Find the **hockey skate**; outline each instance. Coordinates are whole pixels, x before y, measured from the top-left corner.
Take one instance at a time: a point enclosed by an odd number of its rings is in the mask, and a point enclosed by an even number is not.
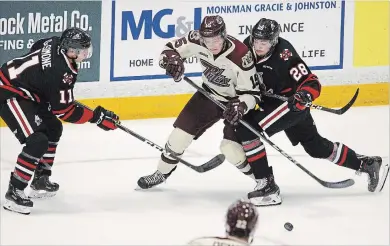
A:
[[[175,169],[176,171],[177,166],[176,166],[167,174],[163,174],[158,170],[152,174],[150,175],[144,176],[140,178],[139,179],[137,183],[140,189],[149,189],[158,185],[166,181],[166,180],[171,174]]]
[[[33,202],[25,195],[24,190],[20,190],[16,188],[10,183],[7,191],[5,197],[5,202],[3,206],[4,209],[26,215],[30,214],[30,207],[33,207]]]
[[[31,190],[29,194],[29,198],[33,198],[38,199],[47,198],[55,196],[57,191],[59,190],[59,186],[56,182],[51,182],[49,179],[51,172],[50,170],[45,170],[40,168],[36,168],[35,174],[30,186]]]
[[[389,164],[383,164],[382,162],[382,158],[378,156],[371,157],[369,156],[357,155],[358,159],[362,161],[360,168],[357,172],[358,176],[361,173],[366,173],[368,177],[368,190],[371,192],[381,192],[387,179],[389,172]]]
[[[280,195],[280,190],[277,184],[275,183],[273,174],[269,174],[271,175],[267,178],[260,179],[256,180],[257,184],[253,192],[248,193],[248,198],[252,204],[253,203],[256,206],[266,206],[279,205],[282,203],[282,199]]]

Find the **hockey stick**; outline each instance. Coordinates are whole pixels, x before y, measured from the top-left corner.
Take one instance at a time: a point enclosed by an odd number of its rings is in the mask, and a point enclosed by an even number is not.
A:
[[[340,115],[344,114],[345,112],[349,110],[356,100],[358,96],[359,92],[359,88],[358,88],[355,93],[351,100],[343,107],[339,109],[334,109],[321,106],[311,103],[307,104],[307,107],[310,107],[315,109],[324,111]],[[287,101],[288,99],[288,97],[282,96],[267,92],[262,92],[262,95],[269,97],[278,99],[283,101]]]
[[[168,156],[177,160],[188,167],[196,171],[196,172],[203,173],[211,170],[217,167],[224,162],[225,158],[224,154],[220,154],[203,164],[199,166],[192,165],[192,164],[171,153],[166,151],[165,149],[151,141],[145,138],[126,127],[121,124],[120,122],[116,122],[115,125],[120,129],[138,139],[146,143],[155,148],[167,156]],[[88,106],[87,106],[79,102],[76,103],[80,105],[91,110]]]
[[[240,120],[241,125],[242,124],[259,137],[264,141],[270,145],[285,157],[295,164],[297,166],[307,174],[314,179],[323,186],[327,188],[346,188],[355,184],[354,180],[350,179],[345,180],[337,182],[332,182],[324,181],[320,179],[304,167],[297,161],[281,149],[265,136],[263,132],[259,132],[250,125],[250,124],[243,120]],[[225,105],[213,98],[210,94],[200,87],[190,79],[184,76],[184,80],[188,83],[195,88],[210,100],[217,104],[221,109],[226,109]]]

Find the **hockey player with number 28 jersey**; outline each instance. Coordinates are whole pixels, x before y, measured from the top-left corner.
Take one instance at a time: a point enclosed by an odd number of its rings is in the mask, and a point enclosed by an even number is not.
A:
[[[266,90],[275,94],[285,96],[289,98],[287,102],[264,96],[259,106],[263,110],[253,110],[244,116],[244,120],[260,131],[264,132],[270,137],[283,130],[294,146],[300,144],[309,156],[316,158],[325,159],[341,166],[355,170],[368,176],[368,191],[373,192],[381,192],[388,175],[389,169],[388,163],[382,163],[382,158],[378,156],[367,156],[359,155],[353,150],[341,142],[333,142],[321,136],[318,131],[308,105],[320,95],[321,85],[318,78],[309,68],[297,53],[291,43],[279,36],[280,32],[279,24],[274,20],[262,18],[253,28],[250,36],[244,42],[253,53],[255,58],[257,73],[261,76]],[[248,198],[257,206],[264,206],[282,204],[279,188],[275,181],[272,168],[268,164],[265,146],[258,137],[241,124],[236,127],[237,137],[241,140],[257,183],[254,191],[248,194]]]
[[[194,56],[199,59],[202,70],[202,87],[218,100],[224,103],[234,100],[241,109],[227,116],[232,118],[239,117],[253,109],[260,99],[258,83],[253,79],[257,78],[252,55],[248,48],[239,40],[227,35],[225,23],[222,17],[218,16],[206,16],[203,20],[199,31],[192,30],[184,37],[170,41],[166,45],[160,56],[160,65],[176,82],[180,81],[184,73],[184,59]],[[226,118],[223,114],[223,110],[199,92],[196,92],[185,106],[174,123],[174,128],[165,146],[166,150],[180,157],[195,138],[199,138],[205,131],[222,118]],[[238,143],[232,126],[225,122],[223,133],[223,139],[220,146],[221,151],[229,162],[237,166],[241,171],[246,172],[248,168],[242,146]],[[162,154],[155,173],[140,178],[138,184],[140,188],[147,189],[164,182],[175,169],[178,161]]]

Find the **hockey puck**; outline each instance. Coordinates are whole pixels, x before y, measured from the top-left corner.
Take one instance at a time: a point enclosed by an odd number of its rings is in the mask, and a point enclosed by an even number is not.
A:
[[[293,225],[291,223],[287,222],[284,224],[284,228],[288,231],[292,231],[293,229]]]

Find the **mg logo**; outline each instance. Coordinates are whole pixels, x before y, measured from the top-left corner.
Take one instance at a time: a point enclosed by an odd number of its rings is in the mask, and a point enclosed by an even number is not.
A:
[[[122,11],[121,40],[126,40],[130,39],[137,40],[140,38],[142,30],[144,34],[142,39],[152,39],[154,34],[158,37],[166,39],[174,37],[180,37],[192,29],[198,30],[201,24],[202,19],[201,12],[202,8],[194,8],[193,19],[189,19],[185,16],[179,16],[174,23],[162,26],[161,22],[164,17],[173,15],[173,9],[163,9],[157,12],[152,10],[144,10],[142,11],[138,20],[136,20],[135,15],[133,11]],[[129,37],[130,32],[131,36]]]

